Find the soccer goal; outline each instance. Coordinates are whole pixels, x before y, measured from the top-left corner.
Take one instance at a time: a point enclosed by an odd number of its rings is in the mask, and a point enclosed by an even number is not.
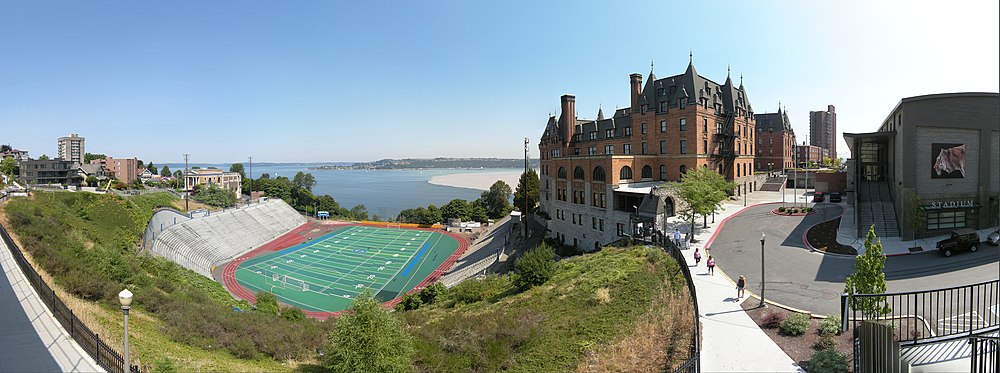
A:
[[[388,222],[386,226],[386,228],[400,229],[401,227],[401,225],[397,222]]]

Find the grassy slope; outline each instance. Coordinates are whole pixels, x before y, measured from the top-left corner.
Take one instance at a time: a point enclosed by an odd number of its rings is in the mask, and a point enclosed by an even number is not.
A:
[[[515,295],[509,279],[494,278],[462,284],[447,293],[447,298],[431,306],[403,313],[417,342],[417,368],[424,371],[522,371],[529,372],[586,370],[630,367],[629,371],[658,371],[664,366],[673,366],[685,359],[692,326],[676,320],[692,319],[692,310],[682,276],[676,262],[657,249],[636,247],[626,249],[608,248],[598,253],[560,261],[557,274],[545,284]],[[467,304],[456,300],[464,292],[486,293],[486,300]],[[620,360],[624,350],[648,351],[630,361]],[[631,341],[646,341],[648,346],[637,346]]]
[[[22,234],[29,235],[32,244],[58,244],[46,241],[46,237],[58,236],[44,234],[45,229],[56,227],[73,233],[62,236],[61,244],[93,250],[105,247],[135,247],[135,236],[142,232],[155,206],[165,206],[173,203],[173,198],[166,194],[131,197],[125,200],[83,193],[78,194],[58,193],[35,193],[31,200],[16,199],[2,206],[4,226],[11,232],[16,232],[15,240],[21,241],[18,236]],[[270,359],[248,360],[240,359],[222,350],[197,348],[172,341],[165,333],[162,322],[141,309],[134,308],[130,320],[130,341],[133,358],[141,364],[151,366],[163,358],[169,358],[182,370],[237,371],[274,371],[289,370],[288,366]],[[60,281],[55,281],[35,262],[35,267],[60,296],[90,328],[114,345],[121,346],[121,313],[111,301],[88,302],[75,297],[62,289]],[[147,268],[156,266],[162,268],[161,275],[179,288],[197,288],[203,290],[216,302],[232,302],[232,298],[220,284],[195,273],[181,268],[161,258],[146,258],[142,265]],[[10,209],[45,217],[50,226],[37,228],[43,232],[29,232],[30,228],[12,230],[6,217]],[[28,242],[18,242],[22,248]]]

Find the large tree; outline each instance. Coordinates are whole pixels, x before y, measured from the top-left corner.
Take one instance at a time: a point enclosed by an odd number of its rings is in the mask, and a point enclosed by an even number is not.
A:
[[[47,154],[41,154],[43,155],[39,156],[38,160],[49,160],[49,156],[45,155]]]
[[[91,160],[100,159],[106,159],[106,155],[97,153],[85,153],[84,155],[84,159],[83,163],[90,163]]]
[[[244,171],[244,167],[242,163],[232,163],[229,169],[230,172],[236,172],[240,174],[241,178],[241,180],[246,178],[245,172]]]
[[[172,175],[171,171],[167,165],[164,165],[161,170],[159,174],[163,177],[168,177]]]
[[[698,167],[694,170],[681,175],[680,183],[674,184],[681,199],[688,205],[688,209],[682,212],[683,216],[691,221],[691,240],[694,236],[695,223],[694,219],[696,215],[706,216],[715,212],[721,207],[721,203],[728,197],[727,191],[735,189],[735,183],[725,181],[723,176],[706,167]]]
[[[470,207],[467,201],[460,199],[453,199],[443,206],[441,209],[442,220],[446,221],[450,219],[458,219],[462,221],[466,221],[470,220]]]
[[[382,307],[370,292],[366,291],[358,295],[347,312],[337,318],[335,327],[330,336],[330,341],[325,360],[325,367],[335,372],[411,372],[415,350],[412,338],[405,332],[405,323],[395,315]]]
[[[17,163],[15,162],[13,157],[4,157],[2,161],[0,161],[0,172],[4,175],[12,176],[16,174]]]
[[[510,213],[512,209],[510,198],[512,192],[510,186],[501,180],[497,180],[488,190],[483,192],[480,199],[482,205],[486,210],[488,216],[492,219],[498,219]]]
[[[882,252],[882,246],[874,231],[874,225],[872,225],[866,237],[864,244],[866,249],[864,254],[856,256],[855,271],[845,279],[845,293],[850,295],[850,306],[855,310],[861,311],[864,318],[868,319],[883,316],[890,313],[891,309],[885,302],[885,297],[875,297],[855,298],[854,294],[881,294],[886,292],[886,283],[884,270],[886,258]]]
[[[527,199],[527,211],[524,213],[532,213],[536,210],[536,206],[539,201],[540,195],[540,182],[538,174],[533,169],[529,169],[526,173],[522,173],[513,197],[514,203],[514,207],[521,210],[525,210],[525,199]]]
[[[304,173],[300,171],[295,174],[292,180],[292,183],[297,186],[305,189],[311,192],[312,188],[316,183],[315,179],[311,173]]]

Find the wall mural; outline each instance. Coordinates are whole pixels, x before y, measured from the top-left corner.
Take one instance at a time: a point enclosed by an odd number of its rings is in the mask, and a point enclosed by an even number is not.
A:
[[[966,149],[965,144],[956,144],[932,143],[932,178],[965,178],[966,154]]]

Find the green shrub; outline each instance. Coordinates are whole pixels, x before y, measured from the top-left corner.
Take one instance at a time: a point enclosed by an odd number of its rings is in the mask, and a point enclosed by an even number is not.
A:
[[[841,332],[841,318],[838,316],[834,316],[826,318],[820,321],[818,330],[820,335],[839,335]]]
[[[511,291],[513,287],[513,281],[511,276],[504,276],[492,274],[480,278],[468,279],[454,286],[446,292],[450,305],[463,303],[467,304],[482,301],[493,301]]]
[[[780,324],[780,330],[783,334],[794,336],[803,335],[808,329],[811,319],[809,315],[802,313],[794,313],[788,317]]]
[[[407,372],[412,371],[413,356],[415,351],[412,338],[405,332],[405,324],[394,315],[381,307],[379,303],[370,292],[362,292],[353,302],[351,308],[337,319],[335,329],[331,336],[325,363],[325,367],[335,372]]]
[[[255,312],[270,315],[279,315],[279,308],[276,296],[274,294],[267,292],[258,292],[256,295]]]
[[[811,358],[808,367],[808,371],[812,373],[836,373],[847,372],[849,367],[846,355],[834,349],[826,349],[815,352]]]
[[[427,304],[433,304],[435,300],[448,289],[440,282],[436,282],[432,284],[419,291],[418,295],[422,303]]]
[[[783,206],[781,207],[779,207],[778,210],[780,212],[785,212],[786,210],[787,209]]]
[[[286,307],[281,309],[281,315],[284,319],[295,322],[305,320],[306,316],[304,312],[298,307]]]
[[[175,373],[179,371],[177,367],[172,360],[166,357],[162,357],[154,362],[152,371],[156,373]]]
[[[818,350],[831,349],[835,347],[837,342],[834,335],[830,334],[825,334],[820,336],[820,337],[815,343],[813,347],[814,349]]]
[[[423,303],[420,297],[416,294],[409,294],[405,294],[401,297],[401,301],[394,307],[398,311],[402,311],[415,310],[421,307]]]
[[[518,275],[515,281],[515,285],[520,289],[524,290],[534,286],[543,284],[554,274],[556,267],[554,250],[549,245],[542,243],[524,254],[514,263],[515,270]]]

